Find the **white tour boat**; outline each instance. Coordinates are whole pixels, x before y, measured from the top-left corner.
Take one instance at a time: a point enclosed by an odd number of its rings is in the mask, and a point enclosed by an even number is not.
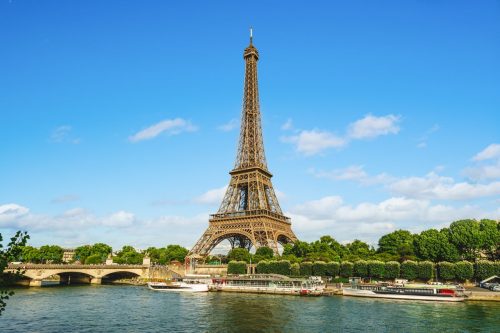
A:
[[[207,281],[207,276],[196,276],[192,275],[188,276],[181,280],[165,282],[148,282],[148,288],[152,290],[164,292],[208,292],[209,288]]]

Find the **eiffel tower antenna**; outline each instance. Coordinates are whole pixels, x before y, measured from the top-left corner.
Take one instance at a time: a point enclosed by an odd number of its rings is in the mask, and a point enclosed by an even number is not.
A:
[[[278,255],[278,244],[292,243],[298,240],[291,228],[291,222],[289,218],[283,215],[271,181],[272,175],[268,169],[264,149],[259,101],[257,73],[258,51],[253,44],[253,31],[250,27],[250,44],[244,51],[243,57],[245,62],[245,74],[240,135],[236,159],[234,167],[230,173],[231,178],[224,197],[217,213],[210,216],[208,229],[206,230],[186,257],[186,267],[206,258],[214,247],[224,240],[228,240],[233,248],[237,247],[250,249],[265,246],[270,247]]]

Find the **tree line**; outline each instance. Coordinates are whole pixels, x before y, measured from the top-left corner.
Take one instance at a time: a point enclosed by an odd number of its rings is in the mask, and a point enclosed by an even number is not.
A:
[[[410,280],[428,281],[435,278],[444,281],[460,281],[481,280],[494,275],[500,275],[500,261],[495,262],[482,260],[475,263],[467,261],[459,261],[455,263],[445,262],[434,263],[429,261],[418,261],[407,260],[400,263],[396,261],[383,262],[378,260],[360,260],[353,262],[346,261],[338,262],[334,261],[328,262],[321,261],[292,263],[288,260],[260,260],[256,266],[257,274],[279,274],[289,276],[305,277],[310,276],[320,276],[346,278],[353,276],[381,280],[387,280],[399,278]],[[230,261],[228,265],[228,274],[245,274],[247,265],[246,261]]]
[[[138,251],[133,247],[129,245],[123,246],[119,251],[113,252],[111,246],[103,243],[96,243],[92,245],[85,245],[75,248],[73,258],[69,261],[70,263],[93,264],[103,264],[109,256],[112,258],[114,263],[123,264],[141,264],[146,255],[150,258],[152,263],[165,265],[169,263],[173,260],[183,261],[189,250],[179,245],[170,245],[160,248],[150,247],[142,251]],[[63,257],[64,249],[57,245],[45,245],[38,248],[28,245],[20,247],[20,252],[17,256],[14,261],[20,261],[26,263],[52,263],[57,264],[63,262]]]
[[[361,260],[396,261],[400,263],[409,260],[415,261],[446,262],[454,263],[463,260],[473,262],[480,260],[488,260],[493,261],[500,260],[500,222],[486,219],[480,221],[468,219],[452,222],[448,228],[436,229],[429,229],[415,234],[405,230],[397,230],[382,236],[378,241],[377,249],[367,243],[357,239],[347,244],[341,244],[330,236],[323,236],[319,240],[311,242],[298,241],[293,244],[285,244],[280,259],[295,263],[320,261],[329,262],[333,261],[340,262],[346,261],[353,262]],[[274,258],[274,254],[271,249],[259,248],[253,256],[246,249],[236,248],[228,252],[227,261],[233,260],[257,263],[262,260]]]

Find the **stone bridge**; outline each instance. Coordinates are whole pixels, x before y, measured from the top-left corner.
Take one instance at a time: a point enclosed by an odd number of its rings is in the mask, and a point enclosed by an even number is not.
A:
[[[4,271],[13,273],[17,271],[25,278],[21,283],[31,286],[41,286],[43,281],[53,276],[58,275],[60,284],[80,283],[101,284],[103,279],[114,279],[126,277],[137,277],[144,280],[148,280],[156,278],[163,278],[182,275],[185,274],[174,267],[164,266],[136,265],[124,265],[112,264],[108,265],[104,264],[99,265],[65,264],[10,264]]]

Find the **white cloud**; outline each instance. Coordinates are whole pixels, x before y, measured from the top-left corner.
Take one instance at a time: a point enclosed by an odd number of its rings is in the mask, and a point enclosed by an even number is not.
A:
[[[473,180],[500,179],[500,159],[496,164],[488,165],[484,165],[471,167],[464,169],[463,173],[468,177]]]
[[[355,181],[363,185],[367,185],[386,184],[391,182],[395,180],[395,178],[385,173],[381,173],[375,176],[371,176],[365,171],[363,166],[359,165],[353,165],[343,169],[335,169],[330,171],[326,171],[311,169],[308,171],[317,178],[324,178],[334,180],[344,180]]]
[[[131,226],[136,220],[135,215],[132,213],[124,211],[118,211],[106,217],[102,220],[102,224],[105,226],[114,227],[120,227]]]
[[[368,115],[361,119],[356,121],[349,126],[348,133],[348,137],[354,139],[361,139],[374,138],[378,136],[390,134],[397,134],[401,128],[397,125],[400,120],[400,116],[391,115],[377,117],[372,115]]]
[[[291,118],[288,118],[286,122],[281,126],[281,129],[284,130],[284,131],[293,129],[293,122]]]
[[[80,138],[75,138],[71,136],[72,127],[68,125],[62,125],[53,130],[50,137],[50,141],[54,143],[65,143],[78,144],[82,141],[81,140]]]
[[[463,200],[491,196],[500,194],[500,181],[483,184],[473,184],[465,182],[456,183],[453,178],[441,176],[432,172],[423,177],[409,177],[398,180],[389,185],[390,190],[395,193],[409,197],[416,198],[454,200]]]
[[[11,203],[10,204],[6,204],[0,205],[0,226],[7,226],[12,223],[19,218],[29,213],[29,209],[23,206],[17,204]]]
[[[346,140],[331,133],[324,131],[320,131],[315,129],[310,131],[306,130],[301,131],[298,135],[283,137],[281,141],[292,143],[296,145],[296,150],[300,153],[307,155],[314,155],[320,153],[325,150],[329,148],[339,148],[344,146],[348,143]]]
[[[500,158],[500,144],[491,144],[483,150],[474,156],[473,159],[475,161],[480,161],[489,159]]]
[[[196,198],[193,200],[197,203],[212,205],[220,204],[221,203],[227,188],[227,186],[223,187],[209,190]]]
[[[339,136],[331,132],[317,129],[309,130],[296,130],[297,134],[280,138],[282,142],[291,143],[295,145],[297,152],[309,156],[318,154],[330,148],[340,148],[345,146],[352,140],[366,139],[389,134],[397,134],[400,129],[398,125],[401,116],[389,115],[379,117],[370,115],[365,116],[365,117],[350,124],[346,136]],[[282,127],[282,129],[291,129],[292,125],[291,120],[288,121]]]
[[[356,238],[375,243],[379,237],[398,228],[409,229],[415,233],[427,228],[441,226],[463,218],[500,218],[500,209],[492,212],[486,212],[478,206],[467,206],[437,205],[433,204],[428,200],[399,197],[392,197],[377,203],[363,202],[356,205],[346,204],[340,196],[328,196],[317,200],[310,201],[294,207],[286,214],[292,218],[292,228],[303,238],[311,240],[316,239],[322,235],[329,234],[341,241],[351,240]]]
[[[57,197],[51,200],[51,202],[57,204],[61,203],[65,203],[72,202],[80,200],[80,198],[78,195],[70,194],[66,194],[68,195],[63,195],[59,197]]]
[[[222,131],[227,132],[231,131],[239,127],[240,121],[239,123],[238,119],[232,119],[227,123],[219,126],[218,129]]]
[[[422,137],[419,138],[417,146],[419,148],[423,148],[427,147],[427,142],[430,136],[435,132],[439,130],[439,125],[435,124],[423,134]]]
[[[164,120],[144,129],[129,137],[129,141],[134,143],[137,142],[154,138],[164,132],[168,135],[174,135],[179,134],[185,132],[192,132],[197,130],[197,127],[193,125],[188,121],[181,118],[174,119],[170,119]]]

